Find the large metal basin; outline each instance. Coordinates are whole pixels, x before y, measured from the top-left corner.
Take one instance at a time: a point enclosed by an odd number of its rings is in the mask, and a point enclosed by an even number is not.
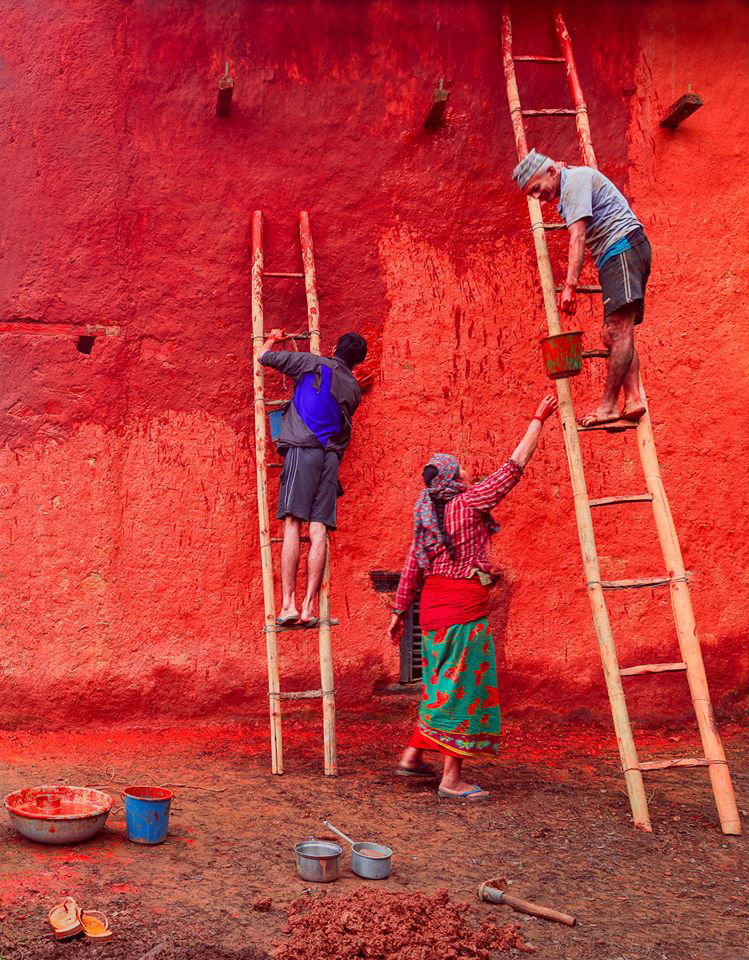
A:
[[[4,801],[12,825],[24,837],[37,842],[56,845],[70,845],[89,839],[102,829],[114,802],[109,794],[92,788],[62,785],[44,785],[37,787],[29,787],[9,794]]]

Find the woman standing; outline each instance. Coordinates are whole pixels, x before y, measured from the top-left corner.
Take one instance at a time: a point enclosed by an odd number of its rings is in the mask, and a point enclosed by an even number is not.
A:
[[[492,475],[472,485],[470,475],[450,454],[435,454],[422,472],[425,486],[414,507],[414,538],[406,559],[389,628],[393,642],[400,640],[404,617],[421,585],[420,619],[422,631],[423,694],[416,729],[396,771],[401,776],[434,776],[434,771],[423,762],[423,750],[437,750],[445,754],[444,767],[438,792],[441,797],[476,798],[489,796],[487,792],[463,779],[462,766],[465,756],[498,755],[500,720],[494,641],[487,620],[491,573],[486,550],[491,536],[498,529],[489,513],[520,479],[537,446],[544,423],[558,407],[556,397],[549,395],[541,401],[525,434],[508,461]]]

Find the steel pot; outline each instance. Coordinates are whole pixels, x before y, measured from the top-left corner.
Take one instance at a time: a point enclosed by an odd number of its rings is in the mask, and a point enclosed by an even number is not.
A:
[[[337,880],[340,874],[340,858],[342,854],[342,849],[338,844],[328,841],[319,841],[312,838],[297,844],[294,848],[297,870],[301,878],[309,882],[328,883]]]
[[[389,877],[391,872],[393,851],[385,845],[369,841],[355,842],[327,820],[323,820],[324,825],[340,836],[350,844],[352,849],[352,869],[355,874],[365,879],[383,879]]]

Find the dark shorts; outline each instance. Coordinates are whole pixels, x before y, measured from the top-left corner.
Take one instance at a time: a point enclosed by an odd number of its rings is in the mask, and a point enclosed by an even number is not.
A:
[[[604,318],[630,304],[635,306],[635,324],[643,323],[644,316],[644,297],[652,263],[652,257],[650,245],[643,231],[638,230],[636,236],[631,239],[632,245],[630,249],[615,255],[605,262],[599,271],[599,276],[602,293],[604,312]]]
[[[339,458],[335,452],[309,447],[289,447],[286,452],[282,471],[277,516],[278,520],[290,515],[309,522],[320,522],[330,529],[336,529],[336,507],[339,490],[338,474]]]

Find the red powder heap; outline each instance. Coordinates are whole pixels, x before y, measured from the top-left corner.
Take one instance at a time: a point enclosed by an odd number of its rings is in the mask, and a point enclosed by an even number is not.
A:
[[[275,960],[353,960],[365,957],[369,960],[422,960],[427,957],[442,960],[490,960],[493,952],[514,949],[527,953],[536,952],[524,940],[517,926],[507,925],[500,928],[487,919],[475,930],[469,924],[474,910],[466,903],[450,904],[447,890],[440,890],[432,897],[419,893],[386,893],[371,889],[354,892],[344,897],[298,898],[289,907],[289,941],[274,951]]]

